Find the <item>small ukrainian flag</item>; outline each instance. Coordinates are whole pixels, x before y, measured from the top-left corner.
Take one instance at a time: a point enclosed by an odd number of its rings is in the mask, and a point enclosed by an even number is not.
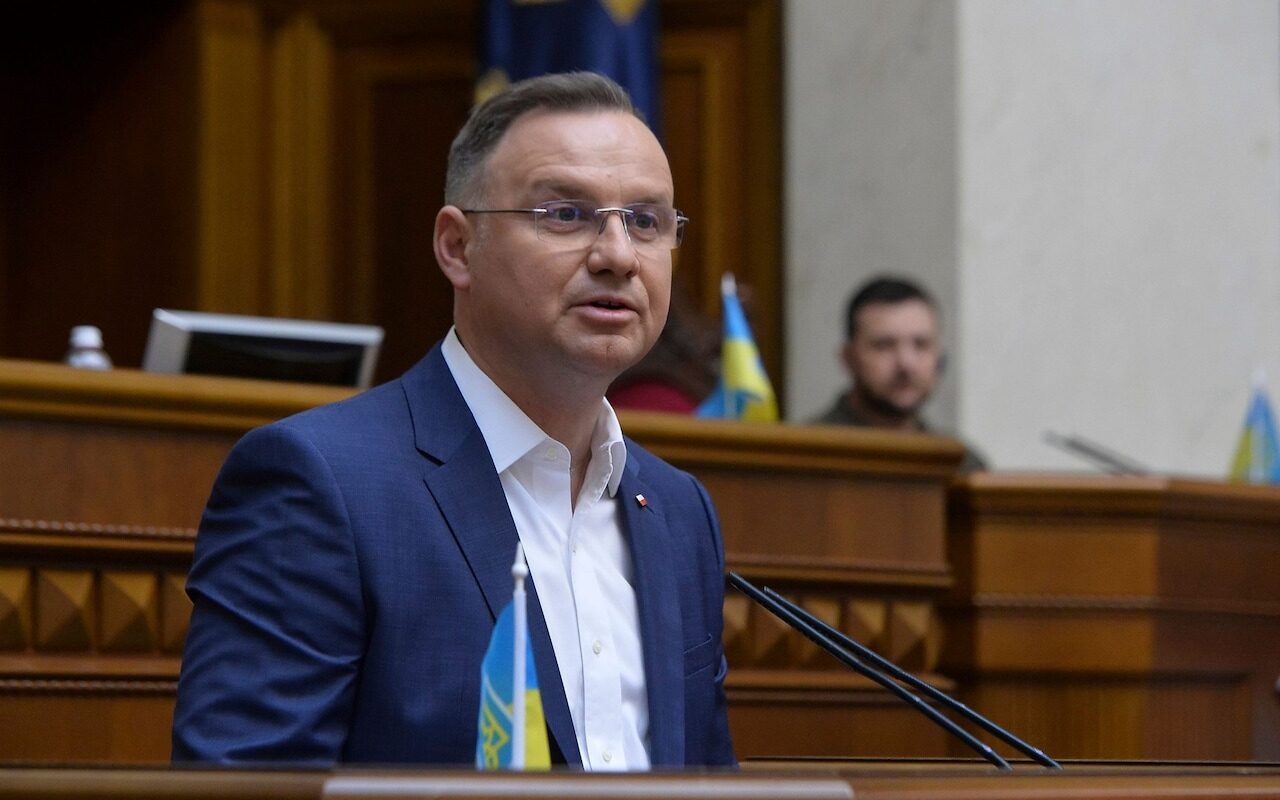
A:
[[[524,580],[528,573],[521,546],[517,545],[516,561],[512,568],[515,587],[512,600],[499,616],[481,667],[481,692],[476,751],[476,768],[484,770],[546,770],[550,767],[549,744],[532,649],[528,634]]]
[[[1230,473],[1231,480],[1255,483],[1280,483],[1280,446],[1275,419],[1264,387],[1265,381],[1259,374],[1254,381],[1254,389],[1243,430],[1233,457]]]
[[[713,393],[697,410],[697,416],[760,422],[773,422],[779,420],[776,398],[764,368],[736,290],[736,282],[732,274],[726,273],[721,280],[724,323],[724,337],[721,356],[721,375],[719,384]]]

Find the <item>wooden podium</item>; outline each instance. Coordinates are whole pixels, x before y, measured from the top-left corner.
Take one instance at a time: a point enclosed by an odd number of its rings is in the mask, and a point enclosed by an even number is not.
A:
[[[1280,760],[1280,705],[1275,690],[1280,653],[1280,490],[1188,481],[993,474],[954,479],[962,447],[949,439],[838,428],[746,425],[627,413],[623,427],[642,444],[704,480],[721,514],[729,568],[783,592],[816,614],[1060,757]],[[350,394],[346,391],[288,384],[117,371],[91,374],[51,364],[0,360],[0,760],[161,763],[168,760],[170,719],[189,607],[183,588],[198,519],[227,449],[250,427]],[[967,756],[939,729],[839,665],[734,591],[725,605],[731,724],[738,756]]]
[[[182,590],[199,516],[225,452],[247,428],[350,394],[342,390],[268,382],[148,374],[127,370],[93,373],[37,362],[0,361],[0,757],[13,759],[145,762],[167,761],[172,704],[190,606]],[[947,488],[962,449],[952,440],[847,430],[714,423],[664,415],[633,414],[623,416],[624,429],[654,452],[695,473],[706,483],[721,513],[729,567],[787,592],[811,610],[913,669],[933,677],[941,640],[936,607],[951,585],[945,542]],[[731,722],[739,755],[946,755],[946,735],[866,681],[856,677],[735,593],[725,602]]]
[[[1050,752],[1080,758],[1248,759],[1280,761],[1280,488],[1161,478],[977,474],[957,483],[952,497],[948,552],[958,579],[944,615],[947,640],[941,668],[965,687],[965,700]]]

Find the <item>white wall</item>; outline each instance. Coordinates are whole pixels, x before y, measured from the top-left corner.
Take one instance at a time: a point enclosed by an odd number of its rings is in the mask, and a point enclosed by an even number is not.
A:
[[[802,421],[825,409],[847,381],[836,355],[843,336],[844,308],[852,289],[873,275],[886,272],[911,275],[930,287],[946,310],[944,324],[952,330],[956,272],[955,51],[953,4],[934,0],[893,0],[889,2],[850,2],[846,0],[799,0],[786,7],[785,71],[786,300],[788,418]],[[949,381],[933,402],[929,416],[950,426],[955,418],[955,385]]]
[[[942,294],[956,366],[947,379],[956,397],[952,416],[932,414],[978,444],[1000,468],[1085,468],[1041,442],[1045,429],[1074,432],[1099,440],[1161,471],[1221,476],[1241,427],[1254,367],[1267,367],[1272,397],[1280,399],[1280,19],[1276,0],[938,0],[923,17],[921,34],[896,29],[896,47],[875,41],[862,22],[891,12],[896,0],[824,4],[792,0],[787,15],[788,70],[818,69],[833,83],[841,71],[859,72],[844,81],[857,90],[871,83],[869,110],[896,107],[888,95],[910,91],[896,70],[868,70],[865,52],[895,50],[904,59],[938,35],[931,21],[948,7],[953,56],[948,71],[956,122],[949,156],[954,215],[948,234],[952,258]],[[788,76],[787,203],[792,220],[807,219],[810,205],[844,200],[832,184],[857,191],[865,171],[885,169],[852,162],[842,136],[815,131],[812,111],[829,105],[829,97],[799,76]],[[847,293],[848,282],[824,261],[816,274],[809,261],[864,252],[865,235],[837,230],[819,247],[802,242],[803,226],[789,230],[788,327],[792,418],[804,416],[805,386],[827,379],[797,349],[821,349],[815,330],[796,315],[803,300]],[[827,164],[824,189],[810,195],[795,164]],[[849,128],[867,136],[927,142],[928,135],[865,126]],[[858,96],[840,99],[847,118],[857,118]],[[910,232],[888,224],[877,235],[895,239]],[[935,72],[937,47],[919,57]],[[881,151],[865,142],[857,150],[864,159]],[[880,243],[874,254],[905,252]],[[942,202],[926,203],[935,218]],[[829,32],[843,24],[844,40]]]

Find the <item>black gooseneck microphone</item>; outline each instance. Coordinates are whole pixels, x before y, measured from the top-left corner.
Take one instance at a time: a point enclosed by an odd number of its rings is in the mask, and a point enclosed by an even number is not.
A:
[[[1054,769],[1062,769],[1056,761],[966,706],[890,662],[827,624],[767,587],[762,590],[736,573],[729,572],[729,581],[739,590],[847,666],[887,689],[974,750],[985,759],[1002,770],[1012,769],[1006,760],[986,745],[896,682],[900,680],[966,717],[1044,766]],[[863,662],[860,657],[876,665],[875,668]]]
[[[887,689],[963,742],[992,764],[1002,770],[1012,770],[1008,762],[988,746],[980,741],[918,697],[881,672],[863,663],[858,658],[809,624],[801,617],[734,572],[729,572],[729,580],[734,586],[756,602],[784,621],[790,627],[799,631],[816,644],[850,668]]]
[[[818,630],[897,680],[907,684],[959,714],[1043,766],[1053,769],[1062,769],[1061,764],[1037,748],[968,706],[908,672],[864,645],[836,629],[769,587],[764,587],[763,592],[803,619]]]

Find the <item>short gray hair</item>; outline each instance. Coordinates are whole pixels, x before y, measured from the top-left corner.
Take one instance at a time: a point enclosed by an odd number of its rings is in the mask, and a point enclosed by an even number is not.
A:
[[[464,125],[452,142],[448,158],[445,189],[445,203],[455,205],[465,205],[477,202],[485,163],[505,133],[522,116],[533,111],[568,112],[615,111],[631,114],[643,122],[643,116],[634,106],[627,92],[610,78],[593,72],[571,72],[539,76],[517,82],[475,107]]]

